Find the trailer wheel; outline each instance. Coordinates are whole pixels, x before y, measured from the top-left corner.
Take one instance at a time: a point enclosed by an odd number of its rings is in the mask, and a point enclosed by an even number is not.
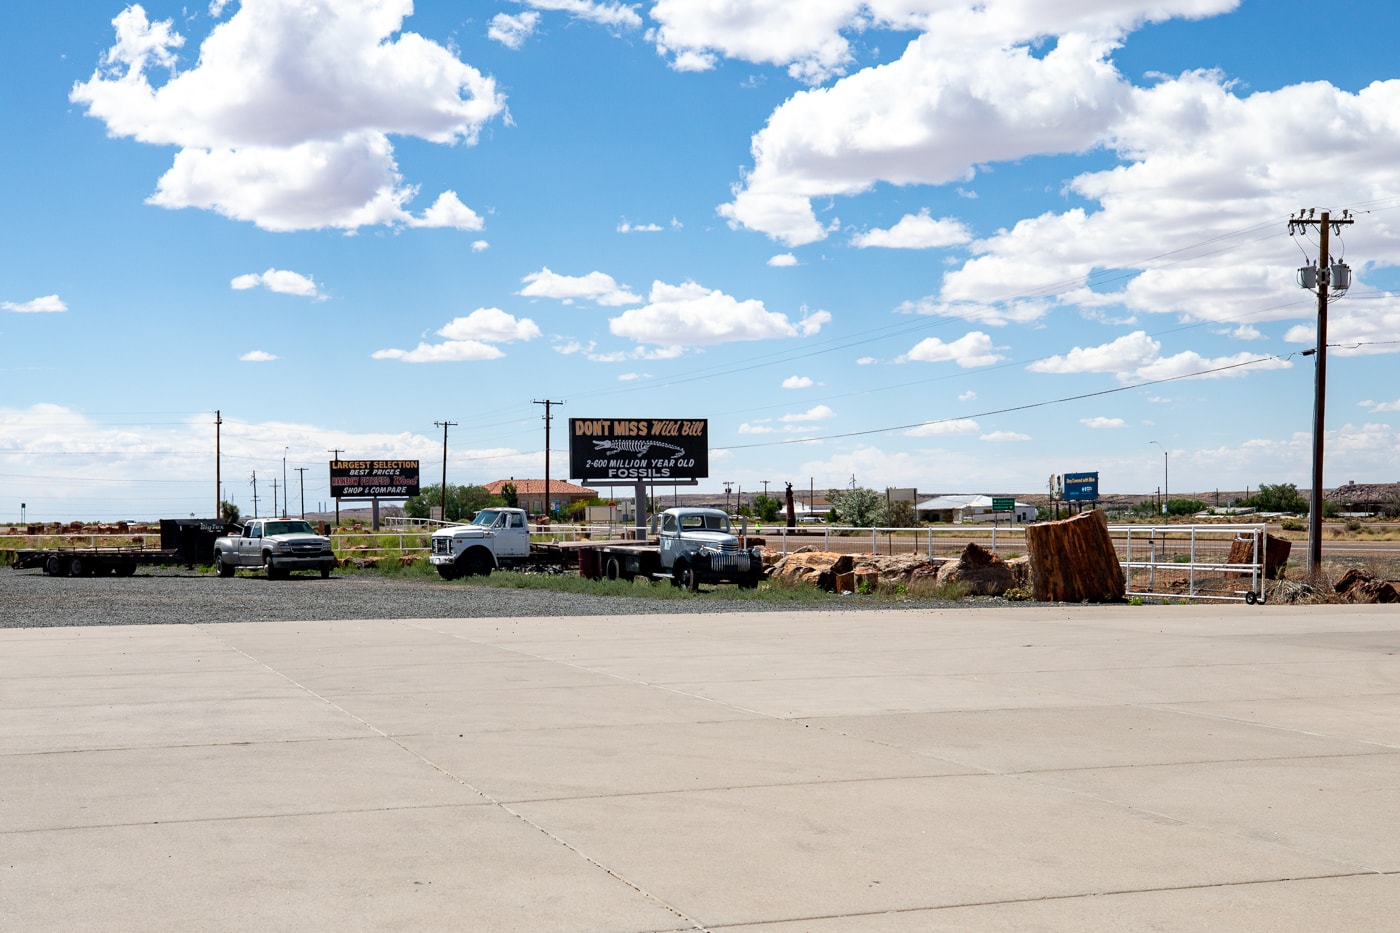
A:
[[[82,557],[75,556],[70,559],[68,566],[68,575],[75,577],[84,576],[89,571]]]
[[[44,572],[48,575],[57,577],[65,575],[66,571],[60,559],[56,556],[50,556],[47,560],[44,566]]]
[[[214,559],[214,566],[219,577],[225,578],[234,577],[236,568],[232,565],[225,563],[221,552],[216,552]]]
[[[124,562],[113,567],[113,571],[117,576],[126,577],[132,576],[136,573],[137,567],[135,562]]]
[[[610,557],[605,566],[605,576],[608,581],[617,581],[622,574],[619,562],[616,557]]]

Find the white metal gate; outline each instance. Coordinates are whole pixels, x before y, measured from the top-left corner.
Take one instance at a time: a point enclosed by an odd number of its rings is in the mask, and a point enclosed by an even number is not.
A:
[[[1264,603],[1266,526],[1262,524],[1236,525],[1120,525],[1110,526],[1110,532],[1120,550],[1129,596],[1229,601],[1242,601],[1249,604]],[[1233,548],[1237,559],[1229,560]]]

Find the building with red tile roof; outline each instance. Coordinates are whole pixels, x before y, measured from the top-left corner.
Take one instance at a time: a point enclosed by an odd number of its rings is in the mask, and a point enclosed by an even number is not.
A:
[[[546,489],[544,479],[521,479],[509,478],[486,483],[483,487],[494,495],[501,496],[504,485],[511,484],[515,486],[519,506],[532,515],[545,514]],[[597,498],[597,491],[561,480],[551,479],[549,483],[548,498],[559,511],[567,511],[570,506]]]

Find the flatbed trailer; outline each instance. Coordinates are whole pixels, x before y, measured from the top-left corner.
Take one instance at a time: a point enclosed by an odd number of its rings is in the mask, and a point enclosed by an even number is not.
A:
[[[230,526],[221,521],[206,519],[163,519],[161,523],[161,544],[160,548],[143,546],[85,547],[72,546],[43,549],[17,550],[13,565],[15,569],[41,568],[49,576],[134,575],[138,567],[144,565],[181,565],[191,569],[197,564],[212,563],[213,541]]]
[[[153,548],[118,547],[62,547],[49,549],[17,551],[14,569],[41,568],[48,576],[95,576],[109,574],[120,576],[132,576],[140,565],[159,565],[183,563],[181,551]]]

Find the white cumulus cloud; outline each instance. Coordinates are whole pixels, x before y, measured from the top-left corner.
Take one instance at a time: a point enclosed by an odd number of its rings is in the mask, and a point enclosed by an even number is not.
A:
[[[519,319],[497,308],[481,308],[464,317],[455,318],[435,332],[446,340],[436,344],[421,342],[412,350],[390,348],[376,351],[370,355],[374,359],[390,359],[413,363],[485,361],[502,358],[505,354],[494,344],[533,340],[542,335],[539,327],[529,318]]]
[[[918,343],[900,359],[921,362],[956,362],[962,369],[991,365],[1003,359],[1002,355],[998,354],[989,335],[979,331],[972,331],[957,340],[946,343],[937,338],[926,338]]]
[[[374,359],[389,359],[412,363],[483,361],[498,359],[506,355],[498,348],[480,341],[467,340],[465,341],[447,341],[437,344],[420,343],[414,350],[405,350],[392,348],[375,351],[370,356]]]
[[[576,300],[590,301],[602,306],[617,306],[640,303],[643,299],[617,283],[610,275],[597,271],[578,277],[561,275],[553,272],[546,266],[541,271],[527,275],[521,281],[526,284],[519,294],[528,297],[547,297],[570,303]]]
[[[653,283],[648,302],[644,307],[632,309],[609,321],[610,330],[615,335],[644,343],[668,346],[704,346],[734,342],[809,336],[817,333],[832,318],[828,312],[820,311],[805,314],[798,321],[792,321],[784,314],[768,311],[760,300],[752,299],[740,301],[718,290],[708,289],[692,281],[677,286],[658,281]]]
[[[169,20],[152,23],[141,5],[130,5],[113,20],[117,38],[90,79],[74,85],[69,98],[105,124],[110,135],[178,149],[171,167],[160,179],[149,202],[163,207],[207,209],[275,231],[391,225],[479,228],[479,220],[449,191],[417,216],[406,207],[418,192],[399,175],[390,136],[412,136],[440,144],[475,143],[483,125],[506,110],[493,80],[461,61],[448,48],[404,28],[411,5],[401,0],[357,0],[341,4],[318,0],[244,0],[230,18],[216,24],[198,48],[190,68],[180,69],[180,53],[185,41]]]
[[[1087,418],[1082,418],[1079,422],[1092,429],[1113,429],[1125,427],[1126,423],[1124,419],[1120,418],[1113,418],[1101,416]]]
[[[1242,377],[1252,370],[1292,368],[1290,361],[1253,353],[1243,353],[1225,357],[1209,358],[1193,351],[1184,351],[1165,358],[1160,354],[1161,344],[1141,331],[1136,331],[1102,345],[1091,347],[1075,347],[1069,352],[1032,363],[1026,368],[1032,372],[1062,374],[1085,373],[1105,373],[1114,375],[1120,382],[1145,381],[1181,377],[1218,378]]]
[[[961,222],[951,218],[934,219],[925,210],[916,215],[906,215],[889,229],[873,229],[853,236],[850,243],[859,248],[877,247],[903,249],[926,249],[965,244],[972,240],[972,234]]]
[[[938,436],[972,434],[978,433],[981,429],[977,421],[970,419],[952,419],[930,422],[920,425],[905,432],[907,436],[916,437]]]
[[[613,2],[597,2],[597,0],[515,0],[517,2],[539,10],[564,12],[575,18],[613,27],[637,29],[643,25],[640,15],[628,4]]]
[[[279,359],[276,355],[270,353],[262,350],[252,350],[240,355],[238,360],[248,362],[269,362]]]
[[[497,308],[480,308],[465,317],[457,317],[436,332],[440,336],[456,341],[476,340],[491,343],[499,343],[531,340],[541,336],[541,329],[529,318],[517,318]]]
[[[810,377],[793,375],[783,380],[781,387],[785,389],[799,389],[808,388],[814,385],[814,381]]]
[[[540,20],[540,14],[532,11],[526,11],[516,15],[502,13],[494,15],[488,28],[487,37],[515,51],[521,48],[526,39],[534,32]]]
[[[68,310],[66,305],[56,293],[24,302],[18,302],[6,301],[0,302],[0,309],[20,313],[49,313],[64,312]]]
[[[1389,402],[1376,402],[1372,400],[1361,401],[1359,405],[1374,413],[1396,412],[1400,410],[1400,399]]]
[[[251,273],[240,275],[231,280],[231,287],[235,290],[247,290],[261,286],[276,293],[315,298],[321,297],[313,277],[291,271],[270,268],[262,273]]]
[[[808,423],[827,420],[836,417],[836,412],[826,405],[818,405],[804,412],[784,414],[780,419],[783,423]]]

